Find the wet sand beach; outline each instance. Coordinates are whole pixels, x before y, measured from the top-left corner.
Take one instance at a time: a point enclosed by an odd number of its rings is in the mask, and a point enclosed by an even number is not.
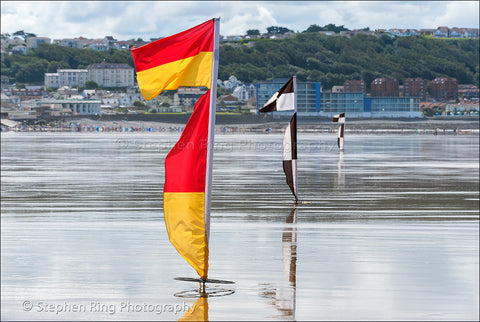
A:
[[[340,153],[336,145],[336,133],[298,133],[299,206],[295,207],[282,170],[281,134],[220,132],[216,134],[213,176],[210,260],[210,278],[236,281],[233,285],[208,285],[209,290],[224,295],[202,299],[186,296],[198,292],[198,284],[174,280],[175,276],[195,277],[195,272],[169,242],[163,219],[164,158],[179,136],[179,132],[26,133],[6,132],[1,134],[1,320],[174,320],[191,317],[191,310],[201,314],[202,320],[479,320],[479,135],[400,135],[345,134],[345,152]]]

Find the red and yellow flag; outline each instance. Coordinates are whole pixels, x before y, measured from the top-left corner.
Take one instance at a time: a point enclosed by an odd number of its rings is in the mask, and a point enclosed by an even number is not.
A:
[[[164,209],[165,220],[170,240],[179,252],[195,269],[201,278],[207,278],[208,266],[208,244],[205,217],[205,185],[207,154],[208,126],[209,114],[208,104],[210,99],[210,89],[199,100],[179,140],[166,157],[165,164]]]
[[[193,28],[132,50],[137,76],[138,85],[145,99],[153,99],[163,90],[173,90],[181,86],[199,86],[210,88],[199,100],[179,140],[166,157],[165,164],[164,206],[165,222],[170,240],[177,250],[193,267],[202,279],[207,279],[209,250],[208,246],[211,186],[215,113],[216,83],[218,64],[218,27],[219,19],[212,19]]]
[[[164,90],[174,90],[181,86],[202,86],[211,88],[214,38],[214,18],[199,25],[187,30],[171,36],[163,38],[140,47],[131,49],[137,74],[137,81],[142,94],[147,101],[153,99]]]

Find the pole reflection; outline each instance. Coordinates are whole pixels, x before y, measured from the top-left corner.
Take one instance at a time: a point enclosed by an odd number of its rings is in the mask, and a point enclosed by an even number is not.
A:
[[[345,173],[344,156],[344,152],[340,150],[337,163],[337,174],[335,178],[334,179],[334,189],[339,190],[343,190],[345,187]]]

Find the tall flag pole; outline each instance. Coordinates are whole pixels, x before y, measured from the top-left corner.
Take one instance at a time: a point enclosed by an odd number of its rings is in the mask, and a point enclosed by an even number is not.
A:
[[[297,100],[296,93],[297,91],[296,78],[294,75],[286,84],[271,97],[259,111],[264,113],[269,112],[278,111],[295,110],[292,118],[287,126],[284,136],[283,143],[283,167],[286,177],[286,181],[295,199],[295,203],[298,203],[297,174]]]
[[[216,107],[217,87],[219,56],[219,30],[220,18],[214,18],[214,33],[213,56],[213,60],[211,80],[211,84],[210,107],[208,129],[207,152],[206,180],[205,195],[205,219],[207,240],[207,244],[209,243],[210,231],[210,216],[211,202],[212,180],[213,160],[214,142]]]
[[[337,122],[340,124],[338,132],[338,136],[337,141],[338,147],[342,152],[344,149],[344,139],[345,119],[345,113],[341,113],[336,115],[333,117],[333,122]]]
[[[170,240],[177,250],[196,271],[202,280],[208,280],[209,236],[214,130],[215,122],[219,37],[219,18],[214,18],[199,25],[174,35],[150,43],[132,50],[137,76],[137,81],[142,94],[147,101],[153,99],[164,90],[174,90],[181,86],[193,86],[208,87],[207,91],[198,101],[178,141],[168,154],[165,160],[164,211],[166,227]]]

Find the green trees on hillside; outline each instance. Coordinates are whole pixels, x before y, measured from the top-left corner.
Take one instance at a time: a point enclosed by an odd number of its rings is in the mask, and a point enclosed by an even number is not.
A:
[[[341,31],[347,31],[349,30],[342,25],[341,26],[337,26],[333,24],[328,24],[323,27],[321,27],[315,24],[311,25],[303,32],[312,32],[325,31],[329,31],[333,32],[338,33]]]
[[[254,82],[278,77],[287,78],[294,74],[302,81],[321,81],[323,88],[330,88],[334,85],[341,85],[346,79],[363,79],[369,84],[377,77],[397,78],[401,84],[406,78],[420,77],[428,82],[436,77],[455,77],[460,84],[474,84],[478,86],[479,75],[478,71],[479,47],[478,39],[433,39],[419,36],[415,37],[391,38],[387,35],[375,36],[359,34],[350,38],[328,36],[315,33],[306,32],[296,34],[291,38],[279,40],[263,39],[254,40],[254,46],[235,48],[223,45],[220,49],[220,61],[219,78],[224,79],[233,74],[245,82]]]
[[[479,39],[435,39],[417,36],[412,37],[392,38],[388,35],[374,36],[359,34],[350,38],[339,36],[328,36],[306,31],[284,39],[256,39],[239,42],[240,46],[220,45],[219,79],[225,79],[234,74],[239,80],[250,83],[279,77],[286,78],[296,75],[300,81],[308,81],[321,82],[324,88],[330,88],[334,85],[341,85],[346,79],[364,79],[368,86],[376,77],[397,78],[401,85],[407,77],[420,77],[428,82],[436,77],[444,76],[457,78],[459,84],[472,84],[479,85]],[[111,50],[107,52],[99,52],[94,50],[63,47],[56,45],[41,44],[38,48],[29,51],[27,55],[16,54],[3,56],[1,66],[2,75],[8,75],[12,82],[33,83],[43,83],[45,72],[54,72],[58,69],[85,68],[90,64],[104,61],[112,63],[126,63],[134,67],[133,58],[129,50]],[[272,31],[279,33],[288,32],[281,27],[272,27]],[[250,34],[257,34],[257,30],[251,30]]]
[[[27,55],[16,54],[3,56],[1,66],[1,73],[10,77],[11,81],[25,83],[43,83],[45,73],[55,73],[59,69],[84,69],[90,64],[105,61],[111,63],[126,63],[133,67],[134,66],[132,54],[127,50],[111,50],[107,52],[101,52],[90,49],[80,49],[47,44],[41,44],[38,48],[29,50]]]

